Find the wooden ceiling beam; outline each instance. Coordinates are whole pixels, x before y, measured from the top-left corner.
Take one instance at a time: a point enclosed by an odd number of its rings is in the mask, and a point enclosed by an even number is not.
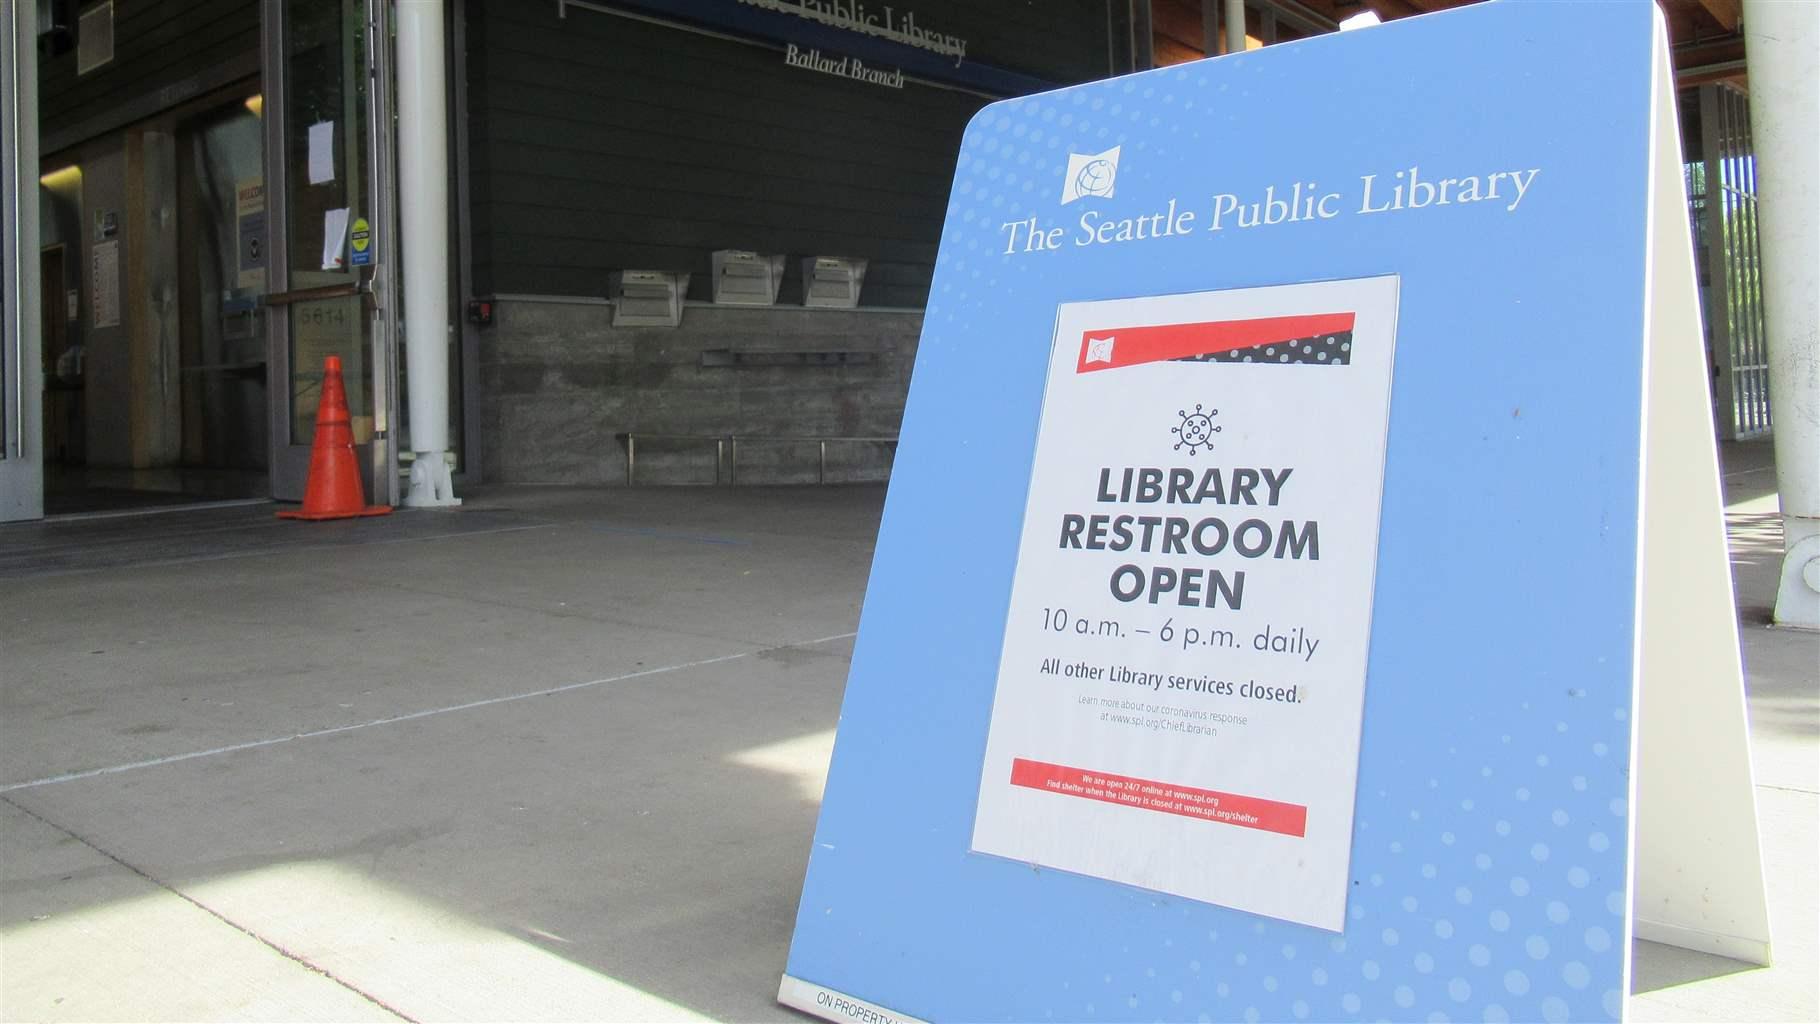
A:
[[[1748,91],[1748,77],[1746,72],[1741,70],[1723,69],[1704,71],[1676,76],[1675,83],[1677,88],[1685,88],[1714,83],[1726,83]]]
[[[1676,68],[1717,64],[1746,58],[1744,41],[1738,37],[1727,37],[1693,44],[1676,45],[1671,52],[1672,60]]]
[[[1193,47],[1187,46],[1169,37],[1158,36],[1153,47],[1153,60],[1156,67],[1165,67],[1201,59],[1206,56],[1198,46]]]
[[[1356,0],[1299,0],[1300,4],[1315,14],[1335,22],[1358,11],[1361,6]]]
[[[1671,43],[1683,42],[1693,38],[1695,34],[1694,14],[1689,9],[1699,10],[1697,3],[1689,0],[1682,0],[1661,5]]]
[[[1741,0],[1700,0],[1701,4],[1726,31],[1734,32],[1739,29]]]
[[[1152,22],[1153,34],[1160,38],[1167,38],[1198,51],[1203,38],[1202,16],[1198,5],[1193,5],[1182,0],[1157,0],[1152,5]],[[1219,0],[1207,0],[1216,4]]]

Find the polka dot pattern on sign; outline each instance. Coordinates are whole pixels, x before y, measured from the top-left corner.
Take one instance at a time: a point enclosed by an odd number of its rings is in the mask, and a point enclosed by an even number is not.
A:
[[[1184,357],[1175,361],[1190,362],[1223,362],[1340,365],[1349,365],[1352,346],[1352,331],[1314,336],[1199,355]]]

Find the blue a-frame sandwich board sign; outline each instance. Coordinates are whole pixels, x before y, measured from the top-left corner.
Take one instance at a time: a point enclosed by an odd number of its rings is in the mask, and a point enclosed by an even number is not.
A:
[[[1665,33],[1653,4],[1494,3],[992,104],[966,130],[822,810],[780,1000],[832,1020],[1609,1020],[1623,1017],[1633,937],[1767,962],[1769,946],[1733,613]]]

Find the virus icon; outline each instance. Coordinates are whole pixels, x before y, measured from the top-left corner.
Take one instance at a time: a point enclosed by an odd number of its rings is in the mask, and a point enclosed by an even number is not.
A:
[[[1170,431],[1179,438],[1173,448],[1179,450],[1186,446],[1189,454],[1194,455],[1202,448],[1211,448],[1214,434],[1221,432],[1221,427],[1213,423],[1213,417],[1220,413],[1216,408],[1203,411],[1203,406],[1197,402],[1192,413],[1185,410],[1177,410],[1182,421]]]

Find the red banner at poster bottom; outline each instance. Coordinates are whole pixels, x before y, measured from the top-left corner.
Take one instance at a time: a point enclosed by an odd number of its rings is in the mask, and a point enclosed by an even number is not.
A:
[[[1307,810],[1305,806],[1138,778],[1098,772],[1018,758],[1012,763],[1011,784],[1036,790],[1301,837],[1305,835]]]

